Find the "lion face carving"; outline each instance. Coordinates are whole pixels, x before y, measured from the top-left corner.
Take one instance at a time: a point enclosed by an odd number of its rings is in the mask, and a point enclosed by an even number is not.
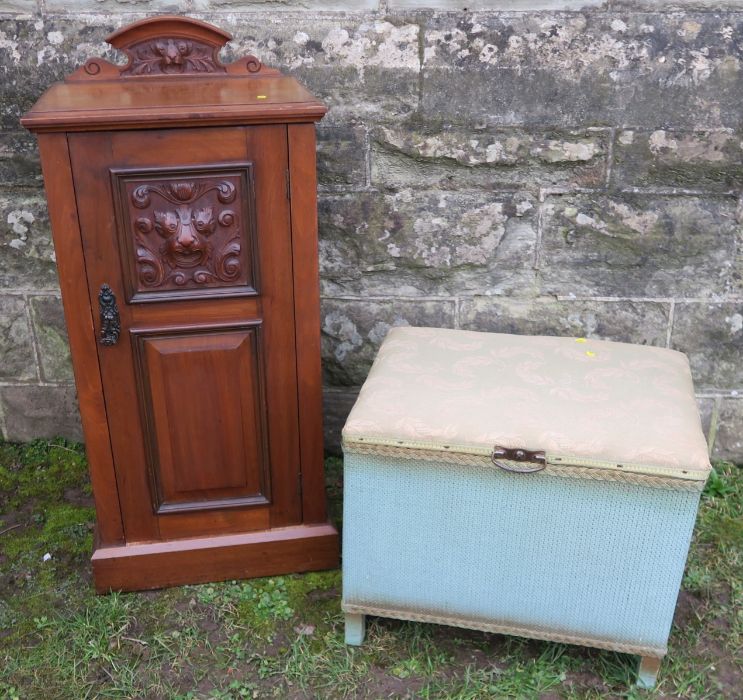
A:
[[[206,207],[194,211],[189,206],[180,206],[174,211],[154,211],[154,227],[158,234],[165,239],[163,250],[166,259],[171,267],[190,268],[202,264],[209,255],[209,245],[206,238],[213,233],[215,226],[212,207]]]
[[[191,46],[190,42],[184,41],[178,41],[171,39],[155,43],[155,50],[161,57],[161,61],[164,66],[179,66],[183,63],[183,59],[191,53]]]

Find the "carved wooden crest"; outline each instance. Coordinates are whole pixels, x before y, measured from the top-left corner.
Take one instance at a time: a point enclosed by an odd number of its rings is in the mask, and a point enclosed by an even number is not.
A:
[[[112,170],[117,221],[124,260],[124,276],[128,302],[133,303],[190,297],[256,295],[253,170],[251,162],[237,165],[209,166],[139,171],[126,169]]]
[[[118,66],[102,58],[92,58],[68,77],[66,81],[107,80],[122,78],[150,78],[217,74],[266,76],[280,75],[280,71],[265,67],[254,55],[245,56],[230,64],[223,64],[219,59],[218,55],[223,46],[233,38],[230,34],[216,27],[195,19],[169,15],[163,15],[134,23],[108,36],[106,42],[127,54],[128,62],[123,66]]]

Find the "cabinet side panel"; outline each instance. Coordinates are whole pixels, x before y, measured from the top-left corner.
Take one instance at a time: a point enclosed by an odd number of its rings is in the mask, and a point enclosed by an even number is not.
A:
[[[124,542],[123,528],[101,380],[94,328],[87,287],[87,278],[76,206],[76,198],[71,174],[68,142],[65,134],[42,134],[38,138],[63,303],[82,422],[97,514],[98,541],[104,545]]]
[[[323,522],[327,519],[323,461],[322,386],[320,355],[320,312],[317,225],[317,196],[315,124],[288,125],[294,290],[296,333],[298,390],[302,482],[303,520],[306,524]]]

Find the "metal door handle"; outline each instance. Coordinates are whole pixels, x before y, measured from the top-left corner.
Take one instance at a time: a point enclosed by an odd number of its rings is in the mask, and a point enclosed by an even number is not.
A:
[[[101,285],[98,297],[99,302],[100,322],[101,327],[100,332],[100,344],[110,346],[117,343],[121,331],[120,324],[120,318],[115,295],[108,284]]]

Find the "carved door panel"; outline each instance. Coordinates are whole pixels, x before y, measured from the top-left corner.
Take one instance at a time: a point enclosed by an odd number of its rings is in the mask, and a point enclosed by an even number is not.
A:
[[[94,307],[106,409],[112,444],[127,542],[253,530],[300,523],[298,430],[290,223],[286,176],[288,158],[286,126],[266,126],[78,134],[69,136],[76,192],[87,194],[78,204],[91,303]]]

